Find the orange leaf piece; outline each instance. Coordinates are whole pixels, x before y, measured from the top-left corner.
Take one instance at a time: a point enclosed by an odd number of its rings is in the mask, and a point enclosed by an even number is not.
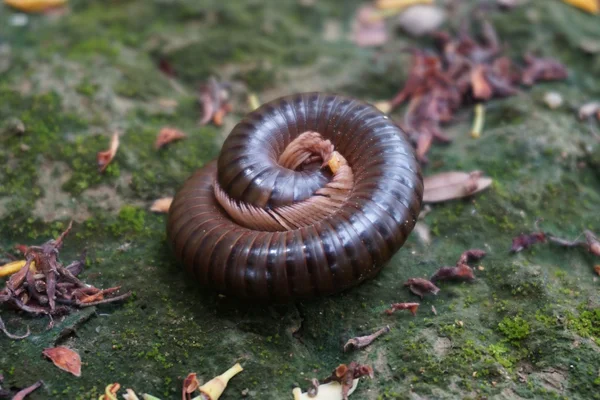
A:
[[[173,200],[172,196],[159,199],[155,200],[150,209],[150,211],[161,213],[166,213],[168,212],[170,207]]]
[[[600,275],[600,265],[595,265],[594,268],[595,272],[599,275]]]
[[[73,350],[63,346],[52,348],[47,348],[43,350],[43,355],[51,360],[57,367],[74,375],[80,378],[81,374],[81,360],[79,354]]]
[[[155,143],[155,147],[157,150],[174,141],[184,139],[188,136],[184,133],[179,130],[172,128],[166,127],[161,129],[158,135]]]
[[[12,7],[21,11],[28,12],[42,12],[54,8],[62,6],[66,4],[67,0],[4,0],[4,3]]]
[[[97,152],[97,160],[99,171],[102,172],[106,169],[115,156],[119,146],[119,135],[115,132],[112,136],[109,149],[105,151]]]

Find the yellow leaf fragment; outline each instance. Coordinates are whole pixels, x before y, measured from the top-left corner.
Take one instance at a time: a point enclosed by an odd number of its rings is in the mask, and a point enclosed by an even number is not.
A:
[[[4,3],[14,8],[24,12],[42,12],[52,8],[63,6],[67,3],[67,0],[4,0]]]
[[[293,391],[294,400],[343,400],[342,389],[342,385],[337,382],[333,381],[326,384],[319,385],[317,395],[312,398],[307,392],[303,393],[300,388],[296,387]],[[350,395],[356,390],[358,383],[359,379],[354,379],[352,386],[347,394]]]
[[[117,400],[117,396],[116,395],[120,388],[120,384],[118,383],[114,383],[106,386],[105,391],[105,393],[99,397],[99,400]]]
[[[249,105],[251,110],[253,111],[260,107],[260,102],[256,94],[252,93],[248,95],[248,103]]]
[[[374,106],[382,112],[386,114],[390,112],[392,107],[391,104],[391,102],[387,101],[381,101],[374,103]]]
[[[592,14],[600,14],[600,1],[596,0],[561,0],[564,2],[585,11]]]
[[[376,0],[375,6],[380,9],[397,9],[401,10],[414,5],[421,4],[433,4],[434,0]]]
[[[0,277],[6,277],[11,275],[17,272],[26,264],[26,260],[18,260],[20,261],[16,261],[0,266]]]
[[[150,211],[161,213],[168,213],[170,207],[173,200],[173,198],[171,197],[166,197],[164,198],[158,199],[154,202],[150,208]]]
[[[474,138],[480,138],[483,127],[484,122],[485,110],[483,104],[479,103],[475,107],[475,116],[471,132],[471,136]]]

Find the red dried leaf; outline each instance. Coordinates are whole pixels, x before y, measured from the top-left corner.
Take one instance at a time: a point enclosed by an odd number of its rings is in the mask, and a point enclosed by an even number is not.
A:
[[[461,281],[471,281],[475,279],[473,271],[467,264],[463,264],[453,267],[442,267],[437,271],[434,274],[430,279],[433,282],[448,280]]]
[[[357,337],[349,339],[344,346],[344,351],[348,351],[353,348],[356,349],[360,349],[365,347],[369,345],[376,339],[380,336],[390,331],[390,327],[386,326],[370,335]]]
[[[511,252],[514,253],[519,252],[533,245],[538,243],[542,243],[546,242],[546,234],[543,232],[535,232],[528,234],[522,234],[516,237],[512,240]]]
[[[521,81],[525,85],[531,85],[538,81],[546,81],[567,79],[568,73],[566,67],[556,60],[551,58],[539,58],[527,53],[524,58],[527,65],[523,72]]]
[[[97,161],[98,167],[100,172],[103,172],[114,158],[118,149],[119,145],[119,137],[118,133],[114,133],[112,136],[109,149],[105,151],[97,152]]]
[[[185,139],[187,137],[185,133],[173,128],[166,127],[161,129],[157,137],[155,144],[155,148],[157,150],[174,141]]]
[[[600,265],[596,265],[594,266],[594,270],[600,277]]]
[[[457,263],[457,266],[471,262],[477,261],[484,257],[485,257],[486,253],[484,250],[476,249],[471,249],[464,251],[461,255]]]
[[[43,350],[43,355],[51,360],[57,367],[74,375],[80,378],[81,374],[81,361],[80,357],[78,353],[68,348],[63,346],[52,348],[47,348]]]

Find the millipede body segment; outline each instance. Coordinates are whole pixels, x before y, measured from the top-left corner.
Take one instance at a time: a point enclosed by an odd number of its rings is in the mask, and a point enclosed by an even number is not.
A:
[[[236,125],[224,143],[219,158],[203,167],[187,180],[176,195],[169,211],[167,234],[177,258],[202,285],[236,297],[282,302],[332,294],[354,286],[375,275],[403,244],[415,225],[421,206],[423,186],[420,168],[411,145],[400,128],[375,107],[348,97],[324,93],[302,93],[276,99],[251,112]]]

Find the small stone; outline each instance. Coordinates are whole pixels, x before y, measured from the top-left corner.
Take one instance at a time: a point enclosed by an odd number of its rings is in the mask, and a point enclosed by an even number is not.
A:
[[[242,398],[243,397],[247,397],[249,393],[249,389],[247,388],[241,391]]]
[[[10,25],[14,26],[15,27],[22,27],[27,25],[28,23],[28,16],[25,14],[17,13],[19,14],[14,14],[10,19]]]
[[[478,270],[482,271],[485,270],[484,266],[480,265],[478,266]]]
[[[457,322],[456,320],[456,325],[462,328],[464,325],[463,321],[459,320]]]
[[[544,101],[549,108],[552,109],[556,109],[560,107],[563,103],[563,99],[559,92],[547,92],[544,96]]]
[[[437,30],[442,25],[446,18],[445,11],[441,8],[430,5],[415,5],[402,12],[398,17],[398,24],[402,29],[412,36],[422,36]]]

